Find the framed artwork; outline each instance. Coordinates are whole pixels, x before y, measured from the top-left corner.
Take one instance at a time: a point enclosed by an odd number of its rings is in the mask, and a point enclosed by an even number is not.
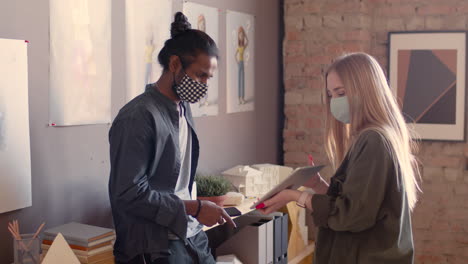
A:
[[[465,123],[465,97],[466,55],[466,32],[389,32],[389,68],[388,72],[391,86],[396,96],[407,122],[411,124],[422,140],[441,140],[464,141]]]
[[[254,52],[255,42],[254,38],[255,32],[255,19],[253,15],[227,10],[226,13],[226,51],[227,73],[227,113],[233,113],[250,111],[254,111],[255,79],[255,74],[254,70],[255,62],[255,56]]]
[[[183,6],[183,12],[187,17],[192,26],[191,28],[200,30],[208,34],[215,42],[220,49],[219,42],[219,12],[218,8],[208,6],[186,1]],[[208,91],[205,97],[195,104],[191,104],[192,113],[194,117],[207,116],[214,116],[218,115],[218,103],[219,71],[217,70],[213,73],[213,77],[208,80]]]

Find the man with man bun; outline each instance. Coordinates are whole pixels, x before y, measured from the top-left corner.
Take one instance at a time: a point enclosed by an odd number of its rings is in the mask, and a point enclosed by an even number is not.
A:
[[[192,28],[185,15],[178,11],[171,26],[171,38],[167,41],[157,57],[163,68],[162,74],[157,82],[146,86],[146,91],[125,105],[115,119],[109,132],[111,169],[109,183],[109,194],[117,238],[114,247],[115,263],[124,264],[149,264],[216,263],[210,251],[206,234],[202,230],[203,226],[227,223],[234,227],[234,223],[224,209],[209,201],[192,200],[191,192],[199,156],[199,142],[195,131],[189,103],[197,103],[207,92],[207,82],[217,67],[218,49],[215,43],[206,33]]]

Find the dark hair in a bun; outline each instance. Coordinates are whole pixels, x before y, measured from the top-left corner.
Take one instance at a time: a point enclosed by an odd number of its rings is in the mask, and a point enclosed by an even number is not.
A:
[[[191,29],[191,25],[189,22],[187,17],[181,12],[177,12],[175,15],[174,23],[173,21],[171,24],[171,28],[170,32],[171,34],[171,38],[173,38],[180,34],[184,33],[186,31]]]
[[[158,58],[159,63],[163,66],[164,70],[169,70],[169,60],[171,56],[175,55],[179,57],[184,68],[187,68],[201,52],[211,57],[219,58],[219,51],[217,46],[213,39],[204,32],[195,29],[191,29],[191,25],[188,21],[187,17],[181,12],[177,12],[174,17],[174,21],[171,25],[171,39],[167,40],[159,53]]]

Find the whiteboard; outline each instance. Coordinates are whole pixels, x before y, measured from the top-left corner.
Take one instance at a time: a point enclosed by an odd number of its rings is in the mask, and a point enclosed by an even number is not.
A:
[[[11,211],[31,206],[32,204],[31,189],[31,170],[30,147],[29,121],[28,98],[28,76],[27,53],[27,43],[23,40],[0,39],[0,82],[0,213]]]

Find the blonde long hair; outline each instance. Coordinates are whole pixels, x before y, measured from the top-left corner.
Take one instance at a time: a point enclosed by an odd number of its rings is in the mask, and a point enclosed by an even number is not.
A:
[[[238,29],[238,46],[241,47],[246,47],[248,42],[246,33],[243,27],[241,25]],[[242,34],[242,38],[241,36]]]
[[[351,53],[338,58],[329,68],[326,73],[325,79],[330,72],[335,72],[340,78],[345,88],[350,108],[350,124],[344,124],[338,121],[330,113],[330,97],[325,93],[325,102],[327,110],[325,144],[327,154],[335,169],[343,160],[347,152],[352,150],[353,144],[360,134],[367,130],[374,130],[383,136],[387,148],[393,159],[397,176],[401,173],[410,208],[414,208],[417,201],[419,170],[417,162],[413,154],[416,146],[412,139],[411,135],[396,101],[387,83],[383,70],[373,57],[364,53]]]

